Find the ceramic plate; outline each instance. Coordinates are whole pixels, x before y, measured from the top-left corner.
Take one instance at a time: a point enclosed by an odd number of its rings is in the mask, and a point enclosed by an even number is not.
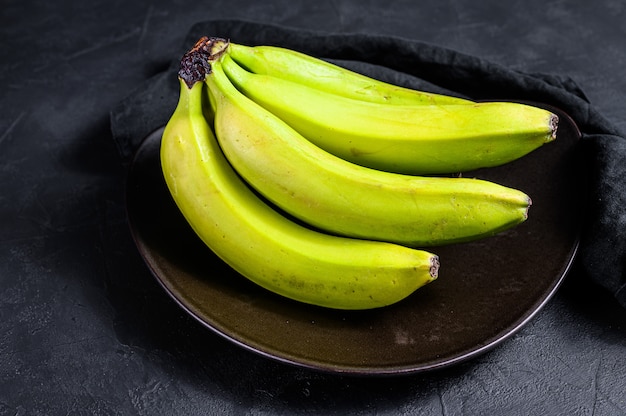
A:
[[[480,241],[429,249],[440,256],[441,266],[439,278],[399,303],[385,308],[367,311],[337,311],[303,304],[283,298],[258,287],[236,273],[215,256],[195,235],[179,212],[167,190],[160,168],[159,154],[162,129],[147,137],[136,154],[127,180],[127,211],[132,234],[140,252],[151,271],[165,289],[181,307],[209,329],[243,347],[275,360],[325,372],[366,375],[386,375],[416,373],[452,365],[483,353],[509,337],[530,320],[555,292],[571,265],[577,246],[582,203],[580,170],[576,165],[579,131],[568,116],[552,108],[561,118],[557,139],[519,160],[501,167],[474,171],[471,175],[523,190],[532,197],[533,203],[528,220],[516,228]]]

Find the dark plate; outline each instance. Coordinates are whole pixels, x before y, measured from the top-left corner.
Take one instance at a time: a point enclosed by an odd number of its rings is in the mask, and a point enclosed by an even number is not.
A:
[[[385,308],[367,311],[337,311],[307,305],[285,299],[257,287],[225,265],[197,238],[176,207],[165,185],[160,168],[159,152],[162,129],[147,137],[136,154],[127,182],[127,209],[131,230],[139,251],[160,283],[179,305],[205,326],[238,345],[279,361],[328,372],[367,375],[407,374],[439,368],[460,362],[484,352],[506,339],[530,320],[555,292],[570,267],[577,248],[580,218],[582,214],[582,178],[576,165],[579,131],[568,116],[552,108],[561,118],[557,140],[506,166],[476,171],[472,175],[526,191],[534,201],[528,221],[500,235],[475,242],[430,249],[440,256],[441,266],[439,278],[399,303]]]

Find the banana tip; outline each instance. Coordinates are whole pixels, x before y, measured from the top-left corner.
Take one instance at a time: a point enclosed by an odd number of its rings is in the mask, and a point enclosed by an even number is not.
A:
[[[550,129],[551,133],[548,138],[548,142],[556,139],[557,131],[558,129],[559,119],[558,115],[554,114],[551,114],[549,122]]]
[[[527,197],[527,205],[524,212],[524,216],[523,218],[525,221],[528,217],[530,208],[531,208],[532,204],[532,199],[529,197]]]
[[[437,255],[433,255],[430,260],[430,268],[429,272],[432,279],[433,280],[437,279],[439,271],[440,265],[439,257]]]

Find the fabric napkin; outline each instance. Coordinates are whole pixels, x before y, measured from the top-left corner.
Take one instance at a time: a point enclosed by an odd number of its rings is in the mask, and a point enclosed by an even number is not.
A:
[[[115,107],[110,113],[112,133],[123,161],[128,163],[144,137],[167,122],[177,104],[178,88],[177,74],[180,57],[202,36],[214,36],[226,38],[245,45],[275,45],[293,49],[326,59],[383,80],[412,88],[448,94],[475,100],[529,100],[554,106],[568,113],[581,131],[585,166],[580,166],[590,173],[588,203],[578,255],[580,264],[590,279],[613,294],[622,306],[626,307],[626,186],[626,135],[619,131],[592,106],[579,86],[569,77],[553,74],[526,73],[495,64],[483,59],[427,43],[396,37],[359,33],[332,33],[306,30],[238,20],[213,20],[198,23],[191,27],[178,55],[167,70],[149,79]]]

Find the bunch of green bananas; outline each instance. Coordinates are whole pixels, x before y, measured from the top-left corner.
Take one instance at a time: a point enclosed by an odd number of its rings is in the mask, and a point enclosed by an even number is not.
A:
[[[555,138],[558,117],[546,110],[515,103],[477,103],[463,99],[402,88],[378,81],[292,50],[265,46],[247,47],[223,39],[203,37],[181,60],[179,103],[165,129],[161,145],[161,163],[166,183],[179,209],[205,244],[239,273],[268,290],[302,302],[336,309],[367,309],[391,305],[438,277],[439,257],[423,248],[467,241],[496,234],[526,220],[531,201],[527,194],[489,181],[458,177],[437,177],[432,174],[453,173],[502,164],[518,158]]]

